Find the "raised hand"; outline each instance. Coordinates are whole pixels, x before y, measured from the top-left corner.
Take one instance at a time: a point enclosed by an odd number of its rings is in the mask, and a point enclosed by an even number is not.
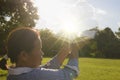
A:
[[[79,53],[80,46],[76,43],[71,43],[70,47],[71,45],[71,51],[70,58],[78,58],[79,57],[78,53]]]

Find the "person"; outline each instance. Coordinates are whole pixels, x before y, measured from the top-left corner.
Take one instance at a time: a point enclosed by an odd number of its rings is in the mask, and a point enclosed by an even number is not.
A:
[[[31,28],[21,27],[23,28],[19,28],[12,30],[8,36],[7,43],[7,54],[6,54],[10,59],[11,62],[15,64],[15,66],[13,67],[8,68],[8,73],[7,80],[72,80],[78,76],[79,75],[78,58],[78,47],[74,43],[69,45],[67,44],[63,47],[61,49],[58,53],[58,54],[54,56],[51,60],[44,65],[41,65],[42,57],[43,59],[43,54],[44,54],[42,50],[42,42],[40,36],[37,31]],[[60,68],[63,62],[68,55],[69,55],[69,59],[67,63],[64,67],[65,68]],[[1,66],[6,66],[6,64],[5,60],[7,60],[6,55],[3,59],[5,64]]]

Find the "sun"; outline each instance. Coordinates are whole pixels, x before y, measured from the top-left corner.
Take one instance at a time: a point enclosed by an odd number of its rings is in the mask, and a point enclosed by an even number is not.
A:
[[[76,34],[77,30],[76,26],[75,28],[74,25],[70,24],[67,24],[62,27],[62,32],[63,30],[64,34],[70,36],[71,34],[71,36],[75,34]]]
[[[61,19],[61,25],[60,25],[64,34],[63,36],[67,38],[68,39],[72,40],[75,39],[78,34],[79,28],[78,27],[80,26],[78,26],[76,18],[73,16],[75,15],[73,15],[69,13],[69,14],[64,15],[66,14],[60,16],[64,19]]]
[[[72,27],[65,27],[63,28],[63,32],[64,36],[63,34],[64,38],[65,38],[71,41],[72,40],[74,40],[76,36],[76,28]]]
[[[63,35],[66,39],[70,40],[74,40],[76,37],[78,28],[77,27],[75,24],[76,23],[70,22],[72,20],[68,20],[69,22],[69,23],[66,21],[65,20],[63,24],[61,24],[62,30],[64,35]]]
[[[35,4],[37,5],[40,17],[40,19],[45,21],[49,27],[47,28],[51,29],[54,28],[53,32],[54,31],[58,32],[58,28],[60,32],[61,31],[62,31],[64,35],[62,35],[63,37],[68,39],[71,40],[75,39],[76,35],[78,35],[80,29],[79,28],[79,24],[78,26],[79,21],[76,16],[72,11],[71,8],[70,8],[64,3],[60,0],[35,0]],[[49,26],[54,26],[52,27]]]
[[[73,27],[67,26],[63,28],[63,31],[67,34],[72,35],[70,34],[75,34],[77,30],[76,29],[75,27]]]

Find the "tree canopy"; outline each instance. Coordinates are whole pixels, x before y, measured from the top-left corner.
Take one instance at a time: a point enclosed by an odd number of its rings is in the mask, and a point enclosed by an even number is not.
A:
[[[37,8],[34,6],[32,1],[30,0],[0,0],[0,53],[5,52],[1,50],[4,45],[4,40],[5,42],[6,37],[11,30],[15,28],[20,26],[27,27],[34,27],[35,25],[35,21],[39,19],[37,12]]]

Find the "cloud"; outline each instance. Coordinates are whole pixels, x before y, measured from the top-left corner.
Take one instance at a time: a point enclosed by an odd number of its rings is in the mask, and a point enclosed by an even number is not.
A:
[[[119,22],[117,24],[120,28],[120,22]]]
[[[94,38],[97,31],[93,30],[88,30],[84,31],[81,35],[83,37],[92,38],[93,39]]]
[[[75,15],[79,22],[79,26],[80,28],[78,29],[83,29],[84,30],[98,26],[98,24],[96,20],[96,15],[100,14],[103,12],[102,11],[101,9],[101,13],[100,12],[100,10],[99,10],[96,12],[97,9],[91,5],[85,0],[77,0],[77,3],[73,5],[76,5],[72,7],[72,11],[74,15]]]
[[[103,10],[104,9],[97,8],[92,5],[88,2],[86,1],[88,0],[77,0],[77,3],[73,5],[75,5],[76,6],[72,8],[74,8],[73,11],[74,13],[75,11],[78,19],[79,17],[79,22],[80,20],[82,24],[81,24],[84,28],[85,29],[92,28],[98,26],[100,26],[98,25],[102,22],[100,21],[103,21],[104,18],[108,16],[107,11]]]
[[[61,28],[61,26],[59,25],[63,24],[61,23],[67,21],[67,23],[70,23],[66,20],[69,20],[71,22],[75,22],[76,26],[78,26],[78,32],[83,31],[87,29],[87,30],[94,27],[98,26],[98,19],[102,16],[104,16],[108,13],[104,10],[100,9],[94,7],[94,6],[87,2],[87,0],[40,0],[43,1],[39,3],[41,4],[38,4],[40,12],[41,17],[42,18],[40,19],[45,21],[43,22],[48,24],[49,27],[49,25],[53,27],[50,28],[56,29],[56,30]],[[38,24],[40,24],[39,22]]]
[[[104,10],[100,9],[99,9],[96,8],[96,14],[105,15],[108,13]]]

